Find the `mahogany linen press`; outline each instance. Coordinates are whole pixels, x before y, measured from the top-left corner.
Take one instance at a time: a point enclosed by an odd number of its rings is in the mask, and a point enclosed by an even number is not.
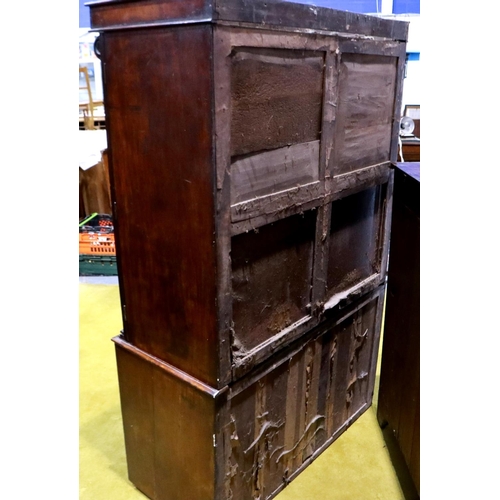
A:
[[[112,197],[123,328],[115,341],[129,478],[145,495],[156,500],[243,500],[272,498],[370,406],[373,393],[387,267],[394,164],[396,159],[408,23],[283,1],[212,0],[103,0],[89,3],[92,28],[101,33],[95,45],[102,62]]]

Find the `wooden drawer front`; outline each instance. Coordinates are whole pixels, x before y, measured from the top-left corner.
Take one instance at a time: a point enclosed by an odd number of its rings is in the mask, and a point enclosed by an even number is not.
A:
[[[380,163],[390,161],[392,131],[396,92],[395,91],[398,58],[379,55],[348,53],[343,53],[341,57],[338,93],[337,124],[335,131],[335,144],[337,159],[333,175],[338,175]]]
[[[313,252],[316,222],[316,211],[310,211],[300,215],[296,215],[259,228],[259,230],[234,236],[231,243],[234,337],[234,349],[244,352],[250,350],[308,315],[308,307],[310,303],[313,267]]]
[[[343,295],[348,291],[371,277],[380,273],[381,269],[382,248],[384,243],[384,209],[386,202],[387,185],[379,185],[332,202],[328,249],[327,281],[326,279],[327,292],[326,301],[338,294]]]
[[[224,440],[227,444],[225,466],[225,498],[248,500],[256,498],[267,499],[285,486],[294,475],[303,468],[342,432],[371,404],[374,376],[374,363],[378,347],[378,331],[381,294],[335,325],[324,329],[320,336],[311,340],[280,362],[276,360],[269,372],[241,390],[248,380],[244,378],[232,391],[233,395],[228,402],[228,423],[224,427]]]

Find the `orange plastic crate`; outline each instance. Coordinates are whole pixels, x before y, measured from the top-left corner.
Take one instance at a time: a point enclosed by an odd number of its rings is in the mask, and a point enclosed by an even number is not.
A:
[[[97,231],[95,232],[85,232],[79,233],[79,253],[87,255],[116,255],[114,233],[104,233]]]

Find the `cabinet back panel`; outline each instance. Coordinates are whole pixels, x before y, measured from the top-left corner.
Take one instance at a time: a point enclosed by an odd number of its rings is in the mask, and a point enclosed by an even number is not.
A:
[[[296,215],[259,228],[257,232],[244,233],[233,237],[231,253],[232,261],[233,314],[235,336],[243,349],[251,349],[307,315],[307,306],[310,301],[316,214],[314,210],[300,215]]]
[[[327,287],[329,296],[345,290],[376,273],[380,272],[380,261],[381,253],[379,248],[382,243],[381,234],[381,215],[382,193],[384,191],[380,185],[333,202],[332,207],[327,278]]]
[[[231,204],[235,204],[240,202],[290,189],[317,181],[319,174],[319,140],[285,147],[252,155],[246,155],[237,159],[231,166]]]
[[[382,294],[339,323],[328,329],[320,336],[307,342],[294,354],[282,363],[276,362],[275,368],[229,400],[229,423],[224,428],[227,442],[231,444],[230,453],[226,463],[225,486],[226,498],[237,498],[243,500],[258,498],[267,499],[280,488],[336,435],[343,431],[359,414],[371,404],[373,378],[379,334],[378,311]]]
[[[318,140],[320,132],[321,118],[324,56],[322,52],[317,53],[308,51],[253,48],[239,48],[234,51],[231,67],[231,156],[235,156],[264,150],[275,149],[289,145]]]
[[[397,58],[393,57],[345,53],[341,58],[339,84],[339,94],[337,114],[337,125],[335,131],[335,137],[338,161],[334,175],[348,172],[375,164],[390,160],[390,151],[394,109],[397,63]]]

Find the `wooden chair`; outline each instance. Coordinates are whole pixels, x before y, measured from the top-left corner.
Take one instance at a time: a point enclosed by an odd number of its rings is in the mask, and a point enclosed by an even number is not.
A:
[[[103,105],[103,101],[97,101],[93,100],[92,93],[88,71],[87,66],[79,66],[79,71],[80,75],[84,75],[85,81],[85,85],[79,87],[80,90],[87,90],[88,97],[88,101],[80,101],[79,105],[79,109],[83,112],[84,126],[85,130],[95,130],[94,110],[98,107]]]

